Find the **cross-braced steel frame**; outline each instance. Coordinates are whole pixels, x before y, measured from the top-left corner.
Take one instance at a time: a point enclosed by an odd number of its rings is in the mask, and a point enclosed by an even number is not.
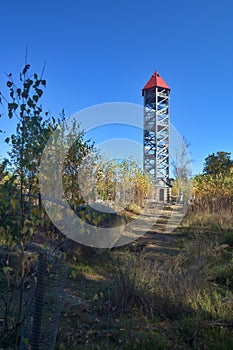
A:
[[[159,87],[156,87],[144,90],[144,171],[152,177],[155,185],[161,180],[167,185],[169,182],[169,99],[170,91],[171,90]]]

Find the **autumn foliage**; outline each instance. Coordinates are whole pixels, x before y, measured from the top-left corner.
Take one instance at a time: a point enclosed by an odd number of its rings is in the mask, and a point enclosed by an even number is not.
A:
[[[233,167],[232,162],[230,159],[230,154],[226,152],[218,152],[217,155],[212,154],[206,158],[204,169],[204,173],[198,175],[194,178],[193,185],[193,208],[197,211],[203,210],[207,210],[214,213],[226,211],[233,212]]]

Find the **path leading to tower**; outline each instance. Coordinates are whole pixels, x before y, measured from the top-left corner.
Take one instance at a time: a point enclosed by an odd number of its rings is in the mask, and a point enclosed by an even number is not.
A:
[[[159,207],[159,208],[154,205],[148,207],[145,214],[141,220],[137,222],[133,229],[133,233],[138,234],[145,232],[142,236],[132,243],[132,250],[140,251],[150,256],[154,259],[165,260],[166,257],[170,257],[175,255],[179,253],[180,249],[180,245],[182,242],[182,232],[179,226],[180,222],[183,217],[185,212],[185,208],[181,205],[164,205],[164,207]]]

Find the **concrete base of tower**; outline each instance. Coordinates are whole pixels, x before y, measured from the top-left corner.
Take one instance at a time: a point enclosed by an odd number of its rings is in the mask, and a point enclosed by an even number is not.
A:
[[[155,199],[155,201],[158,203],[167,203],[171,202],[171,191],[172,185],[169,183],[168,183],[162,179],[158,179],[155,185],[156,190]]]
[[[155,201],[158,203],[169,203],[171,200],[171,188],[167,187],[156,187],[156,196]]]

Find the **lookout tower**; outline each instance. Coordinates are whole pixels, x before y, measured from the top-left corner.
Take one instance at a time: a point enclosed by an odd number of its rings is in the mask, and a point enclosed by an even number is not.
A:
[[[144,171],[151,176],[157,189],[156,200],[162,202],[170,200],[171,185],[169,179],[169,109],[170,89],[169,87],[158,73],[156,70],[142,90],[142,96],[144,96],[144,162],[143,160],[144,167]]]

